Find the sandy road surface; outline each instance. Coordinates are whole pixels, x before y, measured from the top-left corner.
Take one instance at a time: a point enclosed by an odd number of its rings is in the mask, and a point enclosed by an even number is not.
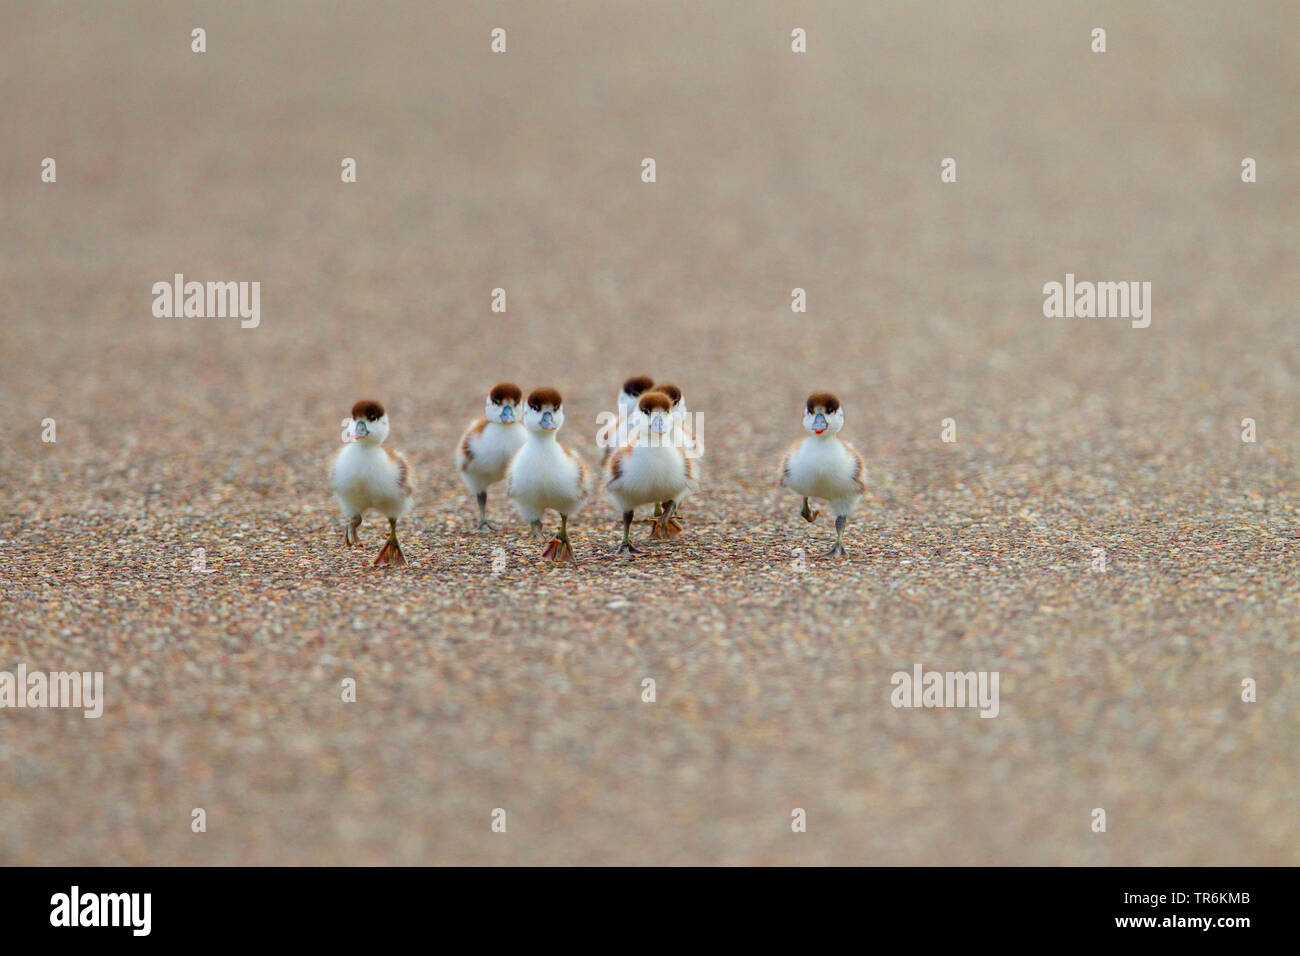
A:
[[[413,4],[353,13],[311,5],[6,4],[0,43],[0,391],[8,433],[0,459],[0,666],[104,671],[104,717],[49,710],[0,710],[0,863],[1300,863],[1296,518],[1300,447],[1296,297],[1299,62],[1289,4],[991,4]],[[469,534],[471,509],[448,462],[457,436],[497,378],[563,388],[570,413],[564,436],[594,459],[593,424],[623,375],[639,370],[678,382],[705,419],[708,475],[679,544],[632,563],[614,557],[615,514],[599,500],[576,522],[577,569],[542,569],[513,517],[494,537]],[[370,518],[363,553],[341,551],[323,472],[348,406],[359,396],[384,400],[422,487],[401,574],[368,571],[381,526]],[[807,526],[770,482],[777,455],[798,432],[798,404],[813,387],[838,391],[869,470],[870,498],[849,526],[849,561],[824,563],[830,525]],[[1001,714],[891,708],[890,674],[924,668],[999,671]],[[1152,282],[1152,322],[1043,318],[1041,286],[1065,277]],[[180,272],[193,279],[261,281],[261,321],[153,318],[151,286]],[[1095,25],[1108,28],[1108,54],[1088,52]],[[508,53],[489,53],[492,27],[508,29]],[[939,184],[942,158],[957,158],[958,182]],[[339,182],[342,157],[358,160],[358,183]],[[189,52],[192,27],[206,27],[208,53]],[[794,26],[808,30],[808,54],[789,52]],[[1243,156],[1258,160],[1258,183],[1239,181]],[[493,288],[507,289],[508,314],[488,311]],[[57,158],[57,184],[39,182],[44,156]],[[1108,833],[1089,831],[1093,807],[1108,810]],[[791,313],[791,288],[807,289],[808,313]],[[792,808],[808,811],[808,833],[790,833]],[[494,807],[508,811],[507,834],[489,832]],[[1092,548],[1104,548],[1110,570],[1090,574]],[[640,182],[642,158],[656,158],[657,183]],[[1242,678],[1258,681],[1258,702],[1240,701]],[[1240,441],[1242,418],[1257,421],[1258,442]],[[207,810],[207,833],[190,832],[194,807]],[[358,681],[357,703],[338,699],[346,677]],[[45,417],[57,420],[57,443],[40,442]],[[190,571],[198,547],[212,574]]]

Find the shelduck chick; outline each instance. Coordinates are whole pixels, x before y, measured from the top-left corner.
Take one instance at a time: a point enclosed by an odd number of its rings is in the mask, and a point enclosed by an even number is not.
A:
[[[465,484],[476,497],[479,511],[477,530],[495,530],[486,517],[488,487],[504,478],[511,460],[528,437],[521,420],[522,390],[514,383],[502,382],[492,388],[485,402],[485,416],[470,425],[460,440],[456,457],[458,470]]]
[[[694,422],[687,408],[682,390],[674,384],[664,383],[655,387],[655,391],[660,391],[669,396],[672,401],[671,415],[682,431],[688,451],[693,452],[693,457],[700,458],[703,454],[703,446],[702,439],[695,433]]]
[[[670,411],[674,421],[683,428],[687,428],[686,417],[688,413],[684,401],[683,393],[680,387],[671,383],[662,383],[654,387],[655,391],[661,392],[669,397],[672,403]]]
[[[608,496],[623,515],[623,537],[618,552],[641,553],[630,541],[630,530],[636,507],[647,504],[660,504],[661,513],[655,524],[654,537],[675,538],[680,530],[671,523],[681,501],[696,489],[698,482],[694,462],[684,452],[679,428],[671,414],[672,400],[662,392],[652,391],[642,395],[638,404],[640,418],[629,441],[612,455],[605,468],[605,482]]]
[[[383,406],[376,401],[361,400],[352,409],[347,442],[336,457],[332,471],[332,489],[347,522],[344,537],[345,547],[359,544],[358,530],[366,510],[375,509],[388,518],[390,527],[389,537],[374,562],[374,566],[398,566],[407,564],[397,540],[397,521],[409,511],[413,502],[412,471],[403,455],[382,446],[389,433],[389,420]]]
[[[687,408],[681,388],[671,383],[662,383],[655,386],[654,390],[662,392],[672,400],[671,414],[678,429],[684,451],[687,456],[695,460],[697,474],[700,459],[703,454],[703,443],[695,433],[694,425]],[[662,506],[656,503],[653,519],[644,519],[656,526],[652,529],[651,537],[677,536],[682,527],[682,519],[680,513],[674,515],[670,522],[663,524],[656,523],[662,514]]]
[[[826,556],[846,556],[842,540],[847,518],[865,491],[865,470],[861,454],[836,436],[844,424],[844,411],[838,399],[831,393],[820,392],[810,395],[806,402],[803,424],[810,436],[798,441],[786,452],[781,464],[780,485],[801,494],[803,498],[801,516],[811,523],[821,513],[810,509],[809,499],[813,497],[826,499],[835,513],[836,541]]]
[[[582,459],[558,442],[557,433],[565,420],[560,392],[552,388],[538,388],[530,393],[523,414],[523,424],[528,433],[527,439],[511,461],[507,473],[508,493],[521,517],[531,525],[533,537],[542,537],[542,519],[546,508],[554,509],[560,516],[560,531],[548,544],[541,556],[554,562],[574,561],[574,555],[567,531],[567,520],[581,509],[588,495],[588,471]]]
[[[649,376],[637,375],[629,378],[623,383],[616,402],[617,416],[616,422],[617,428],[611,443],[604,445],[601,462],[602,468],[606,465],[612,453],[621,445],[625,443],[633,421],[637,414],[637,406],[640,396],[654,387],[653,381]]]

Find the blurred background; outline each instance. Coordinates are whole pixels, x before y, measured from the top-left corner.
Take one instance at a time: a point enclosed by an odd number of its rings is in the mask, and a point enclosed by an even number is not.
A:
[[[11,433],[0,460],[0,667],[104,670],[105,717],[27,710],[0,713],[0,863],[802,863],[1297,864],[1297,411],[1297,65],[1292,3],[134,3],[0,4],[0,398]],[[472,509],[449,459],[494,381],[560,387],[569,413],[563,437],[595,462],[595,420],[630,373],[675,381],[705,419],[706,477],[680,544],[635,563],[614,558],[615,514],[598,496],[578,524],[579,568],[543,570],[499,489],[489,503],[500,534],[470,535]],[[381,399],[421,483],[402,575],[368,572],[382,523],[371,517],[362,554],[341,551],[325,469],[353,400]],[[810,390],[839,393],[872,493],[848,528],[849,561],[822,563],[830,524],[805,525],[771,479]],[[889,674],[925,668],[1001,671],[1002,714],[892,709]],[[1044,318],[1042,286],[1065,277],[1152,283],[1152,322]],[[173,277],[261,282],[261,321],[154,318],[152,285]],[[508,836],[489,832],[493,807],[511,814]],[[790,833],[791,808],[808,810],[808,833]],[[1108,809],[1109,833],[1090,832],[1092,808]],[[192,808],[207,809],[208,833],[190,832]],[[1106,549],[1111,569],[1089,573],[1094,547]],[[359,681],[356,704],[338,700],[345,677]],[[1240,701],[1242,678],[1259,682],[1257,703]],[[357,183],[339,181],[344,157],[357,160]],[[41,182],[42,158],[57,160],[57,183]],[[1241,182],[1242,158],[1256,159],[1258,182]],[[806,289],[807,313],[791,312],[791,289]],[[1090,52],[1094,27],[1106,29],[1107,53]],[[807,31],[807,54],[791,52],[792,29]],[[508,312],[491,312],[492,289],[506,289]],[[657,680],[658,701],[641,703],[643,678]],[[939,441],[942,419],[956,421],[957,443]],[[957,182],[939,182],[944,158],[956,159]],[[199,547],[212,574],[191,572]]]

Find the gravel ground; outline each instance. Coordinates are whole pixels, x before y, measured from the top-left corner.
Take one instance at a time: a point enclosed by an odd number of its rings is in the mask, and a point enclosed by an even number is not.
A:
[[[0,668],[103,670],[103,718],[60,710],[0,711],[0,863],[1300,864],[1296,498],[1300,468],[1296,315],[1300,66],[1290,4],[569,4],[433,5],[5,4],[0,42],[0,345],[8,442],[0,459]],[[479,536],[450,461],[457,437],[498,378],[565,391],[568,440],[595,462],[594,423],[627,373],[675,380],[704,419],[707,474],[680,541],[634,562],[616,556],[617,516],[597,499],[573,526],[579,566],[546,568],[498,492],[489,504],[501,531]],[[343,550],[324,472],[349,406],[360,396],[382,399],[419,482],[402,571],[371,571],[383,521],[370,516],[360,552]],[[823,561],[831,524],[806,525],[772,476],[809,390],[836,390],[868,467],[869,497],[849,525],[847,561]],[[1000,714],[890,706],[890,674],[914,667],[1000,672]],[[193,279],[261,281],[261,321],[153,318],[151,285],[180,272]],[[1043,283],[1078,278],[1152,282],[1152,323],[1043,317]],[[1109,53],[1089,52],[1092,27],[1107,28]],[[508,53],[488,51],[494,26],[508,29]],[[789,52],[793,27],[808,30],[808,54]],[[357,158],[358,183],[340,183],[342,157]],[[189,51],[192,27],[207,28],[207,53]],[[39,181],[43,156],[57,158],[57,183]],[[1240,182],[1242,157],[1256,158],[1259,182]],[[807,289],[808,313],[791,313],[791,288]],[[938,164],[951,155],[959,181],[941,185]],[[656,158],[657,183],[640,182],[642,157]],[[507,289],[508,313],[489,311],[495,287]],[[807,833],[790,832],[794,807],[807,810]],[[1091,832],[1094,807],[1108,811],[1107,833]]]

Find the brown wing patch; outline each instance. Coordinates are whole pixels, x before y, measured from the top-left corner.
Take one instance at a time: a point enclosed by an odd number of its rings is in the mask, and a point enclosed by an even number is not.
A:
[[[578,481],[580,492],[586,493],[588,482],[588,469],[584,459],[571,449],[566,447],[564,452],[569,458],[575,462],[578,467]]]
[[[627,446],[623,446],[614,451],[608,463],[609,479],[610,483],[620,480],[622,476],[622,471],[623,461],[629,450]]]
[[[854,460],[854,470],[852,475],[852,479],[859,487],[864,494],[866,491],[864,477],[864,461],[860,453],[854,448],[846,443],[848,449]]]
[[[787,486],[791,476],[790,465],[791,459],[802,442],[801,438],[792,443],[783,456],[781,461],[779,481],[779,485],[783,486]]]
[[[404,456],[386,447],[384,449],[389,459],[398,466],[398,485],[408,495],[413,493],[412,483],[413,477],[413,472]]]
[[[463,435],[459,449],[460,455],[460,467],[463,471],[472,461],[474,456],[471,447],[471,440],[483,432],[489,422],[486,418],[481,418],[469,427]]]

